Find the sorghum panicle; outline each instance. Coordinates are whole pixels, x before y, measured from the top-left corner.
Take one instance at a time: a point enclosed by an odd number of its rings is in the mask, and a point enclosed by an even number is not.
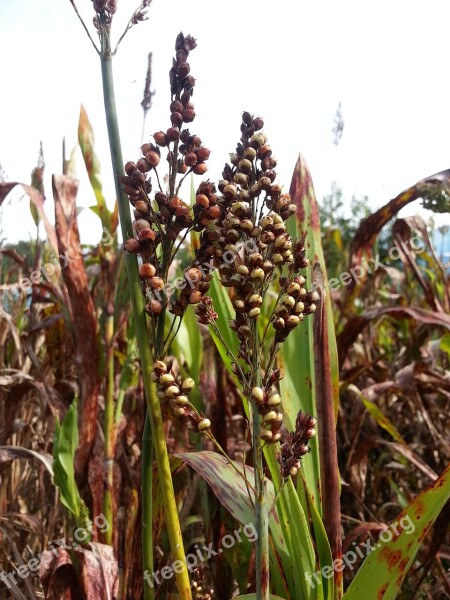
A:
[[[187,61],[190,51],[197,47],[194,38],[181,33],[176,37],[175,56],[170,73],[171,100],[170,105],[170,128],[154,133],[153,142],[144,143],[141,148],[142,155],[136,162],[128,161],[125,166],[126,175],[121,178],[122,185],[134,210],[133,237],[125,241],[125,250],[140,255],[139,273],[142,281],[142,290],[147,299],[146,311],[150,317],[150,329],[154,342],[160,330],[157,326],[165,319],[166,309],[181,318],[189,304],[198,304],[203,298],[209,287],[210,275],[193,264],[184,271],[179,298],[174,297],[174,285],[169,292],[168,272],[179,246],[191,230],[203,232],[220,213],[214,197],[214,186],[208,183],[201,184],[199,193],[205,200],[191,208],[179,195],[180,187],[185,176],[190,173],[203,174],[208,170],[206,165],[210,152],[203,144],[199,136],[190,133],[185,124],[194,122],[195,114],[192,98],[195,82]],[[190,405],[188,397],[192,380],[180,381],[170,365],[158,359],[154,365],[154,379],[158,387],[158,392],[172,416],[184,416],[194,424],[198,431],[206,431],[211,423]],[[160,187],[165,178],[158,173],[163,153],[168,163],[168,180],[167,190]],[[205,253],[205,245],[199,248],[198,257]],[[167,348],[154,357],[162,359]],[[205,233],[204,240],[208,239],[213,232]]]
[[[304,237],[297,241],[293,241],[286,228],[286,220],[296,213],[296,207],[276,179],[276,162],[266,135],[261,131],[264,125],[263,120],[244,111],[242,118],[240,142],[223,170],[223,180],[219,182],[218,188],[221,195],[217,196],[210,183],[208,190],[221,214],[216,218],[213,231],[209,229],[203,232],[200,253],[213,256],[214,264],[218,266],[222,284],[232,289],[231,296],[235,316],[230,325],[237,335],[240,342],[238,358],[246,365],[246,374],[235,364],[235,372],[243,386],[255,403],[263,419],[261,436],[267,443],[280,441],[282,424],[281,401],[277,387],[280,377],[279,371],[273,369],[273,360],[267,365],[262,387],[254,386],[254,353],[260,353],[259,344],[252,344],[252,324],[258,319],[269,285],[278,279],[280,294],[270,318],[270,325],[276,329],[270,355],[275,357],[280,345],[305,316],[315,312],[318,295],[316,291],[308,292],[304,286],[306,280],[299,272],[310,264],[305,254]],[[211,322],[210,313],[202,307],[200,322]],[[208,205],[202,194],[197,194],[197,203]]]
[[[290,476],[295,476],[300,466],[300,459],[310,451],[308,444],[310,440],[315,434],[316,419],[313,417],[300,411],[297,416],[296,420],[295,431],[286,435],[281,447],[278,459],[280,463],[282,476],[286,478]]]
[[[185,271],[185,290],[180,299],[173,301],[166,293],[167,273],[170,260],[163,263],[160,245],[164,246],[166,254],[170,253],[180,235],[185,236],[190,230],[203,231],[217,215],[217,211],[212,210],[213,201],[208,183],[203,184],[202,193],[211,200],[206,210],[196,205],[193,209],[178,196],[177,176],[190,172],[203,174],[207,171],[206,162],[210,153],[197,135],[191,135],[185,124],[193,121],[195,117],[194,107],[191,100],[195,83],[187,58],[196,45],[194,38],[180,33],[177,38],[175,47],[176,53],[170,73],[171,98],[170,109],[171,126],[165,131],[159,131],[154,134],[154,143],[145,143],[141,148],[142,156],[136,163],[128,162],[125,166],[126,176],[122,178],[123,187],[134,209],[134,227],[135,237],[125,242],[125,250],[140,254],[143,262],[140,268],[144,291],[148,299],[147,312],[156,319],[167,307],[178,316],[182,316],[188,304],[197,304],[209,287],[207,277],[197,269],[189,268]],[[164,191],[159,185],[160,179],[156,177],[159,189],[151,199],[152,187],[155,182],[149,174],[157,173],[163,149],[167,149],[166,157],[169,167],[169,189]]]

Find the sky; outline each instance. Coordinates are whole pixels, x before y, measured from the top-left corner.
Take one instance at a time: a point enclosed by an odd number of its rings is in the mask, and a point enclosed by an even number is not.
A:
[[[309,164],[318,199],[329,192],[332,180],[338,182],[348,203],[352,195],[368,196],[370,208],[374,210],[420,179],[450,167],[450,140],[448,23],[450,19],[450,3],[443,1],[303,1],[232,0],[222,3],[208,1],[154,0],[148,11],[148,20],[129,30],[114,60],[115,83],[124,160],[137,160],[140,156],[142,121],[142,99],[148,53],[153,51],[153,105],[146,122],[144,141],[149,141],[153,132],[170,127],[168,72],[171,66],[176,35],[181,31],[194,36],[199,44],[190,56],[191,72],[197,81],[193,99],[197,116],[191,128],[211,151],[208,177],[220,179],[223,165],[239,139],[240,116],[243,110],[262,116],[276,158],[280,182],[288,188],[299,151]],[[29,182],[42,140],[46,165],[46,211],[52,222],[51,174],[62,172],[62,138],[70,151],[76,144],[80,104],[84,105],[94,130],[108,205],[115,203],[102,95],[99,61],[68,0],[0,0],[0,45],[2,88],[0,96],[0,161],[9,181]],[[10,243],[35,235],[28,202],[19,191],[12,193],[0,211],[0,236]],[[78,199],[81,242],[94,243],[102,236],[100,222],[88,208],[94,201],[79,151],[76,170],[81,182]],[[113,40],[119,37],[138,2],[118,0],[118,11],[113,20]],[[340,101],[345,125],[340,146],[332,145],[333,120]],[[92,34],[96,38],[91,0],[75,0]],[[402,215],[420,213],[427,218],[431,215],[416,202],[403,210]],[[437,216],[436,222],[450,224],[448,215]]]

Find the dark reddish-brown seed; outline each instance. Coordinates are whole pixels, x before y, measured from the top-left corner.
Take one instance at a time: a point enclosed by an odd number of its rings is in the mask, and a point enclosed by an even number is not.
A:
[[[149,278],[155,276],[156,272],[156,268],[152,264],[148,263],[145,263],[140,265],[139,269],[139,273],[142,278]]]
[[[155,231],[153,229],[149,228],[144,228],[139,231],[139,240],[142,241],[152,241],[155,239],[156,235]]]
[[[207,167],[206,163],[202,162],[198,162],[193,168],[193,171],[195,174],[202,175],[207,172]]]

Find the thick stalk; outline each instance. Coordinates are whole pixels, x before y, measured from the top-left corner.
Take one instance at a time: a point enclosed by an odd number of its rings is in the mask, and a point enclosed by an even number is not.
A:
[[[258,411],[257,403],[251,399],[253,425],[252,430],[252,440],[254,460],[255,486],[255,528],[258,534],[256,542],[256,592],[257,600],[269,600],[269,544],[268,521],[268,511],[266,495],[263,460],[262,440],[260,436],[261,432],[262,418]],[[261,387],[260,356],[257,321],[255,318],[252,323],[253,353],[253,385],[257,387]]]
[[[159,400],[156,389],[151,380],[153,360],[151,349],[149,344],[147,323],[144,308],[144,299],[141,288],[136,257],[127,252],[125,258],[132,303],[136,324],[136,329],[144,387],[147,403],[147,407],[154,445],[154,449],[165,512],[167,532],[174,561],[180,561],[184,566],[183,571],[175,573],[179,596],[182,600],[191,600],[191,593],[180,526],[174,492]],[[101,63],[104,101],[109,140],[122,233],[125,240],[133,236],[128,198],[121,188],[119,176],[123,175],[123,162],[115,103],[112,66],[112,56],[109,36],[110,27],[102,22],[100,30],[101,36]],[[148,444],[143,443],[143,464],[147,461],[151,451]],[[144,570],[151,576],[154,564],[143,564]],[[149,486],[149,469],[143,475],[147,478],[141,483],[145,487]],[[143,536],[148,529],[148,523],[143,522]],[[148,518],[148,511],[142,515]]]
[[[114,315],[107,314],[105,321],[106,372],[105,414],[104,419],[105,455],[105,474],[106,488],[103,503],[103,512],[108,523],[109,527],[105,533],[105,543],[112,546],[113,534],[113,480],[115,439],[114,402],[114,361],[113,344],[114,322]]]
[[[153,482],[153,448],[149,415],[147,411],[143,435],[143,446],[149,450],[142,455],[142,479],[145,484],[142,488],[142,551],[144,571],[148,565],[153,565],[153,541],[152,504]],[[144,600],[154,600],[154,588],[144,583]]]

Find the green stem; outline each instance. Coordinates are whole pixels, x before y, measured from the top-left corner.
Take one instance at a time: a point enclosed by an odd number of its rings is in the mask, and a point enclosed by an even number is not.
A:
[[[105,533],[105,543],[112,546],[113,534],[113,485],[114,457],[116,432],[114,417],[114,360],[113,345],[114,323],[114,315],[107,314],[105,321],[105,338],[107,375],[105,401],[104,429],[105,445],[105,474],[106,488],[103,503],[103,512],[110,526]]]
[[[159,479],[164,507],[169,541],[174,561],[179,560],[184,566],[183,571],[175,573],[176,580],[180,599],[187,600],[192,599],[183,543],[172,481],[168,454],[159,399],[151,377],[153,366],[153,358],[148,338],[147,322],[144,308],[144,298],[141,288],[136,256],[127,252],[125,258],[135,323],[148,413],[152,434]],[[119,176],[123,175],[123,163],[115,101],[112,66],[112,55],[110,43],[110,26],[102,22],[100,26],[101,46],[101,64],[104,101],[109,140],[123,240],[133,237],[132,224],[128,198],[121,188]],[[147,463],[151,452],[150,444],[143,441],[143,464]],[[151,576],[153,565],[146,562],[143,567]],[[149,523],[143,521],[143,536],[148,530]],[[142,482],[143,487],[149,485],[148,480]],[[148,512],[143,512],[143,517],[148,518]],[[151,558],[146,554],[147,561]]]
[[[268,520],[268,511],[266,493],[266,486],[264,474],[262,441],[260,436],[262,425],[262,418],[258,411],[257,403],[251,398],[253,428],[252,426],[252,442],[254,458],[255,488],[255,526],[258,536],[256,543],[256,594],[257,600],[269,600],[269,543]],[[260,354],[257,320],[255,318],[252,322],[253,356],[252,374],[253,386],[261,387]]]
[[[143,447],[148,448],[148,452],[143,453],[142,460],[142,478],[143,482],[142,491],[142,521],[143,525],[142,536],[142,550],[144,570],[150,565],[153,565],[153,525],[152,518],[153,468],[153,450],[150,421],[147,411],[143,435]],[[154,588],[144,583],[144,600],[154,600]]]

